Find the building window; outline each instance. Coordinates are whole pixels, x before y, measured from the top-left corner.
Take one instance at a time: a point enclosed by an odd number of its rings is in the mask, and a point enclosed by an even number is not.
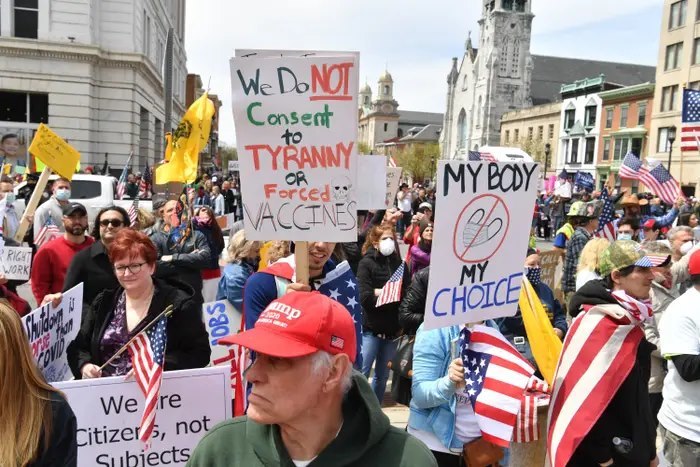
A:
[[[516,145],[519,140],[519,129],[515,129],[514,132],[514,143],[515,141]]]
[[[593,164],[594,160],[594,155],[595,143],[596,137],[589,137],[585,139],[585,155],[584,164]]]
[[[602,159],[607,162],[610,158],[610,144],[611,140],[609,138],[605,138],[603,144],[603,152]]]
[[[527,134],[528,140],[532,140],[533,138],[533,127],[529,127],[528,130]]]
[[[638,114],[638,118],[637,125],[639,126],[643,126],[645,125],[647,109],[647,103],[645,102],[640,102],[637,104]]]
[[[388,130],[388,123],[384,123],[384,132],[387,132]]]
[[[509,143],[510,139],[510,130],[505,130],[505,136],[504,141],[506,144]]]
[[[502,8],[505,10],[512,10],[514,1],[512,0],[502,0]]]
[[[672,44],[666,47],[664,71],[672,70],[680,68],[683,48],[683,42]]]
[[[14,37],[37,39],[38,37],[38,0],[14,0]]]
[[[620,107],[620,119],[619,128],[626,128],[628,123],[628,119],[629,107],[626,105]]]
[[[628,152],[629,138],[616,138],[614,143],[615,147],[614,154],[614,160],[619,161],[623,160],[627,153]]]
[[[568,153],[570,140],[566,139],[567,140],[563,140],[563,148],[564,160],[567,161],[568,161]]]
[[[700,38],[696,38],[694,39],[693,48],[692,65],[695,65],[700,63]],[[698,10],[700,13],[700,8]]]
[[[0,122],[44,123],[48,123],[48,94],[26,93],[19,92],[1,91],[0,92]]]
[[[384,85],[384,94],[385,96],[389,96],[390,94],[390,87],[388,85]]]
[[[519,76],[520,58],[520,39],[515,39],[513,43],[511,54],[510,76],[515,77]]]
[[[596,118],[597,106],[593,105],[590,105],[585,107],[585,126],[588,127],[594,127],[596,123]]]
[[[147,14],[146,10],[144,8],[143,15],[144,13],[143,28],[143,35],[142,40],[143,42],[142,47],[142,51],[145,56],[148,57],[150,56],[151,27],[151,22],[150,18]]]
[[[578,157],[579,139],[575,138],[571,140],[571,151],[569,163],[573,164],[577,164],[578,162]]]
[[[398,129],[398,137],[401,138],[405,135],[404,134],[403,129]]]
[[[661,112],[672,111],[676,109],[676,104],[675,104],[678,87],[677,85],[662,87]]]
[[[550,124],[548,127],[548,140],[552,140],[554,137],[554,124]]]
[[[630,151],[634,154],[639,157],[641,156],[643,139],[638,137],[639,138],[632,138],[631,140],[630,147]]]
[[[526,0],[515,0],[515,11],[518,12],[524,12],[525,10],[525,8]]]
[[[501,76],[507,76],[508,68],[508,59],[509,55],[508,50],[509,40],[508,38],[504,38],[500,53],[499,64],[499,71]]]
[[[574,123],[575,115],[575,109],[567,109],[569,110],[565,110],[564,119],[564,130],[569,130],[573,127]]]
[[[606,117],[605,128],[608,129],[612,127],[613,119],[613,110],[615,110],[611,107],[607,107],[609,108],[606,108]]]
[[[686,20],[687,6],[687,0],[681,0],[671,4],[670,8],[669,23],[669,29],[677,28],[684,25]]]
[[[538,130],[537,135],[538,140],[543,140],[543,136],[544,128],[543,126],[538,126]]]
[[[466,146],[467,126],[466,117],[466,113],[464,109],[461,109],[458,119],[458,148],[463,150]]]
[[[688,88],[691,89],[696,90],[700,90],[700,81],[694,81],[689,83],[688,84]]]
[[[658,143],[657,152],[664,153],[668,152],[668,127],[661,127],[658,131]]]

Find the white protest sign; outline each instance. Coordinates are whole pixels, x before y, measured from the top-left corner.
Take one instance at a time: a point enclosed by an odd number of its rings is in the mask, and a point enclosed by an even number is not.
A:
[[[30,271],[32,256],[32,248],[28,247],[16,247],[0,246],[0,265],[2,266],[6,280],[28,280],[30,276]]]
[[[492,318],[515,315],[517,309],[536,193],[539,168],[535,163],[509,162],[479,162],[439,161],[437,203],[440,207],[436,214],[430,261],[438,268],[430,275],[425,314],[425,327],[429,329],[474,322]]]
[[[385,206],[385,195],[386,197],[385,183],[387,175],[386,157],[382,155],[363,155],[358,158],[358,172],[356,192],[357,194],[357,209],[367,210],[374,209],[383,209]]]
[[[386,190],[385,207],[388,208],[394,205],[395,198],[399,188],[400,180],[402,169],[401,167],[387,167],[386,172]]]
[[[68,364],[66,350],[69,343],[75,339],[81,326],[83,293],[83,282],[63,293],[61,304],[55,308],[50,304],[38,308],[22,318],[22,323],[38,367],[48,382],[58,382],[70,379],[72,375]]]
[[[231,172],[238,171],[240,170],[239,165],[239,161],[228,161],[228,171]]]
[[[138,438],[138,429],[144,408],[145,399],[134,379],[126,381],[123,376],[65,382],[53,385],[64,392],[77,420],[78,467],[108,466],[134,466],[185,465],[197,444],[213,426],[231,417],[230,367],[220,367],[164,372],[157,406],[155,427],[152,436],[152,446],[145,452]]]
[[[228,346],[218,345],[218,340],[223,337],[239,332],[242,316],[241,312],[235,309],[231,303],[227,300],[218,301],[205,303],[202,308],[203,320],[210,338],[211,354],[211,363],[218,359],[228,355],[229,350]]]
[[[305,241],[322,239],[334,242],[355,241],[357,218],[356,188],[357,154],[357,101],[359,54],[330,55],[278,57],[237,53],[231,61],[233,111],[236,129],[246,236],[253,240],[288,240]]]

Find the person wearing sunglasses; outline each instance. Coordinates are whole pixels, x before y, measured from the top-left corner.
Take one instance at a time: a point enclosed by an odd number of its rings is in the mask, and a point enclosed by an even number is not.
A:
[[[101,209],[96,217],[91,235],[96,240],[90,247],[76,254],[70,264],[63,285],[63,293],[82,282],[84,286],[83,291],[83,317],[86,309],[90,306],[97,295],[104,290],[115,289],[118,285],[118,281],[107,254],[107,249],[119,231],[129,227],[129,216],[124,208],[117,206],[111,206]]]

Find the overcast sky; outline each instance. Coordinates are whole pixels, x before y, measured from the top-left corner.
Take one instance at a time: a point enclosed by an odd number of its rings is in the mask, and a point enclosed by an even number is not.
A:
[[[185,41],[188,71],[200,75],[204,83],[211,79],[211,93],[218,94],[223,103],[220,122],[220,140],[229,144],[236,144],[231,105],[229,60],[236,48],[343,50],[360,52],[360,82],[368,81],[376,94],[376,80],[387,64],[395,82],[394,96],[404,110],[444,112],[447,74],[451,66],[451,57],[462,57],[467,34],[471,29],[474,45],[478,44],[478,23],[482,0],[271,0],[252,2],[224,0],[189,0],[187,4]],[[652,65],[656,64],[663,1],[656,0],[535,0],[533,6],[535,15],[531,48],[533,54],[562,56]]]

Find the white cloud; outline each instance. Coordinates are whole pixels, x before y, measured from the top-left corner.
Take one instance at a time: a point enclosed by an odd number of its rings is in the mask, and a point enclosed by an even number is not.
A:
[[[475,45],[478,39],[478,21],[482,2],[477,0],[274,0],[251,2],[224,0],[187,1],[186,44],[189,72],[201,75],[205,84],[211,77],[211,92],[218,94],[223,103],[220,121],[220,139],[233,144],[235,137],[231,108],[229,62],[236,48],[351,50],[361,52],[360,82],[367,78],[374,89],[377,78],[387,64],[395,80],[395,97],[403,109],[441,112],[445,105],[445,80],[451,64],[450,59],[463,53],[467,31],[471,30]],[[535,15],[533,47],[537,46],[536,36],[555,37],[558,31],[566,32],[658,6],[658,0],[535,0],[533,10]],[[566,48],[564,43],[561,47],[547,47],[547,52],[565,56]],[[629,43],[619,43],[618,59],[622,60]],[[657,25],[655,30],[647,31],[640,38],[659,35]]]

